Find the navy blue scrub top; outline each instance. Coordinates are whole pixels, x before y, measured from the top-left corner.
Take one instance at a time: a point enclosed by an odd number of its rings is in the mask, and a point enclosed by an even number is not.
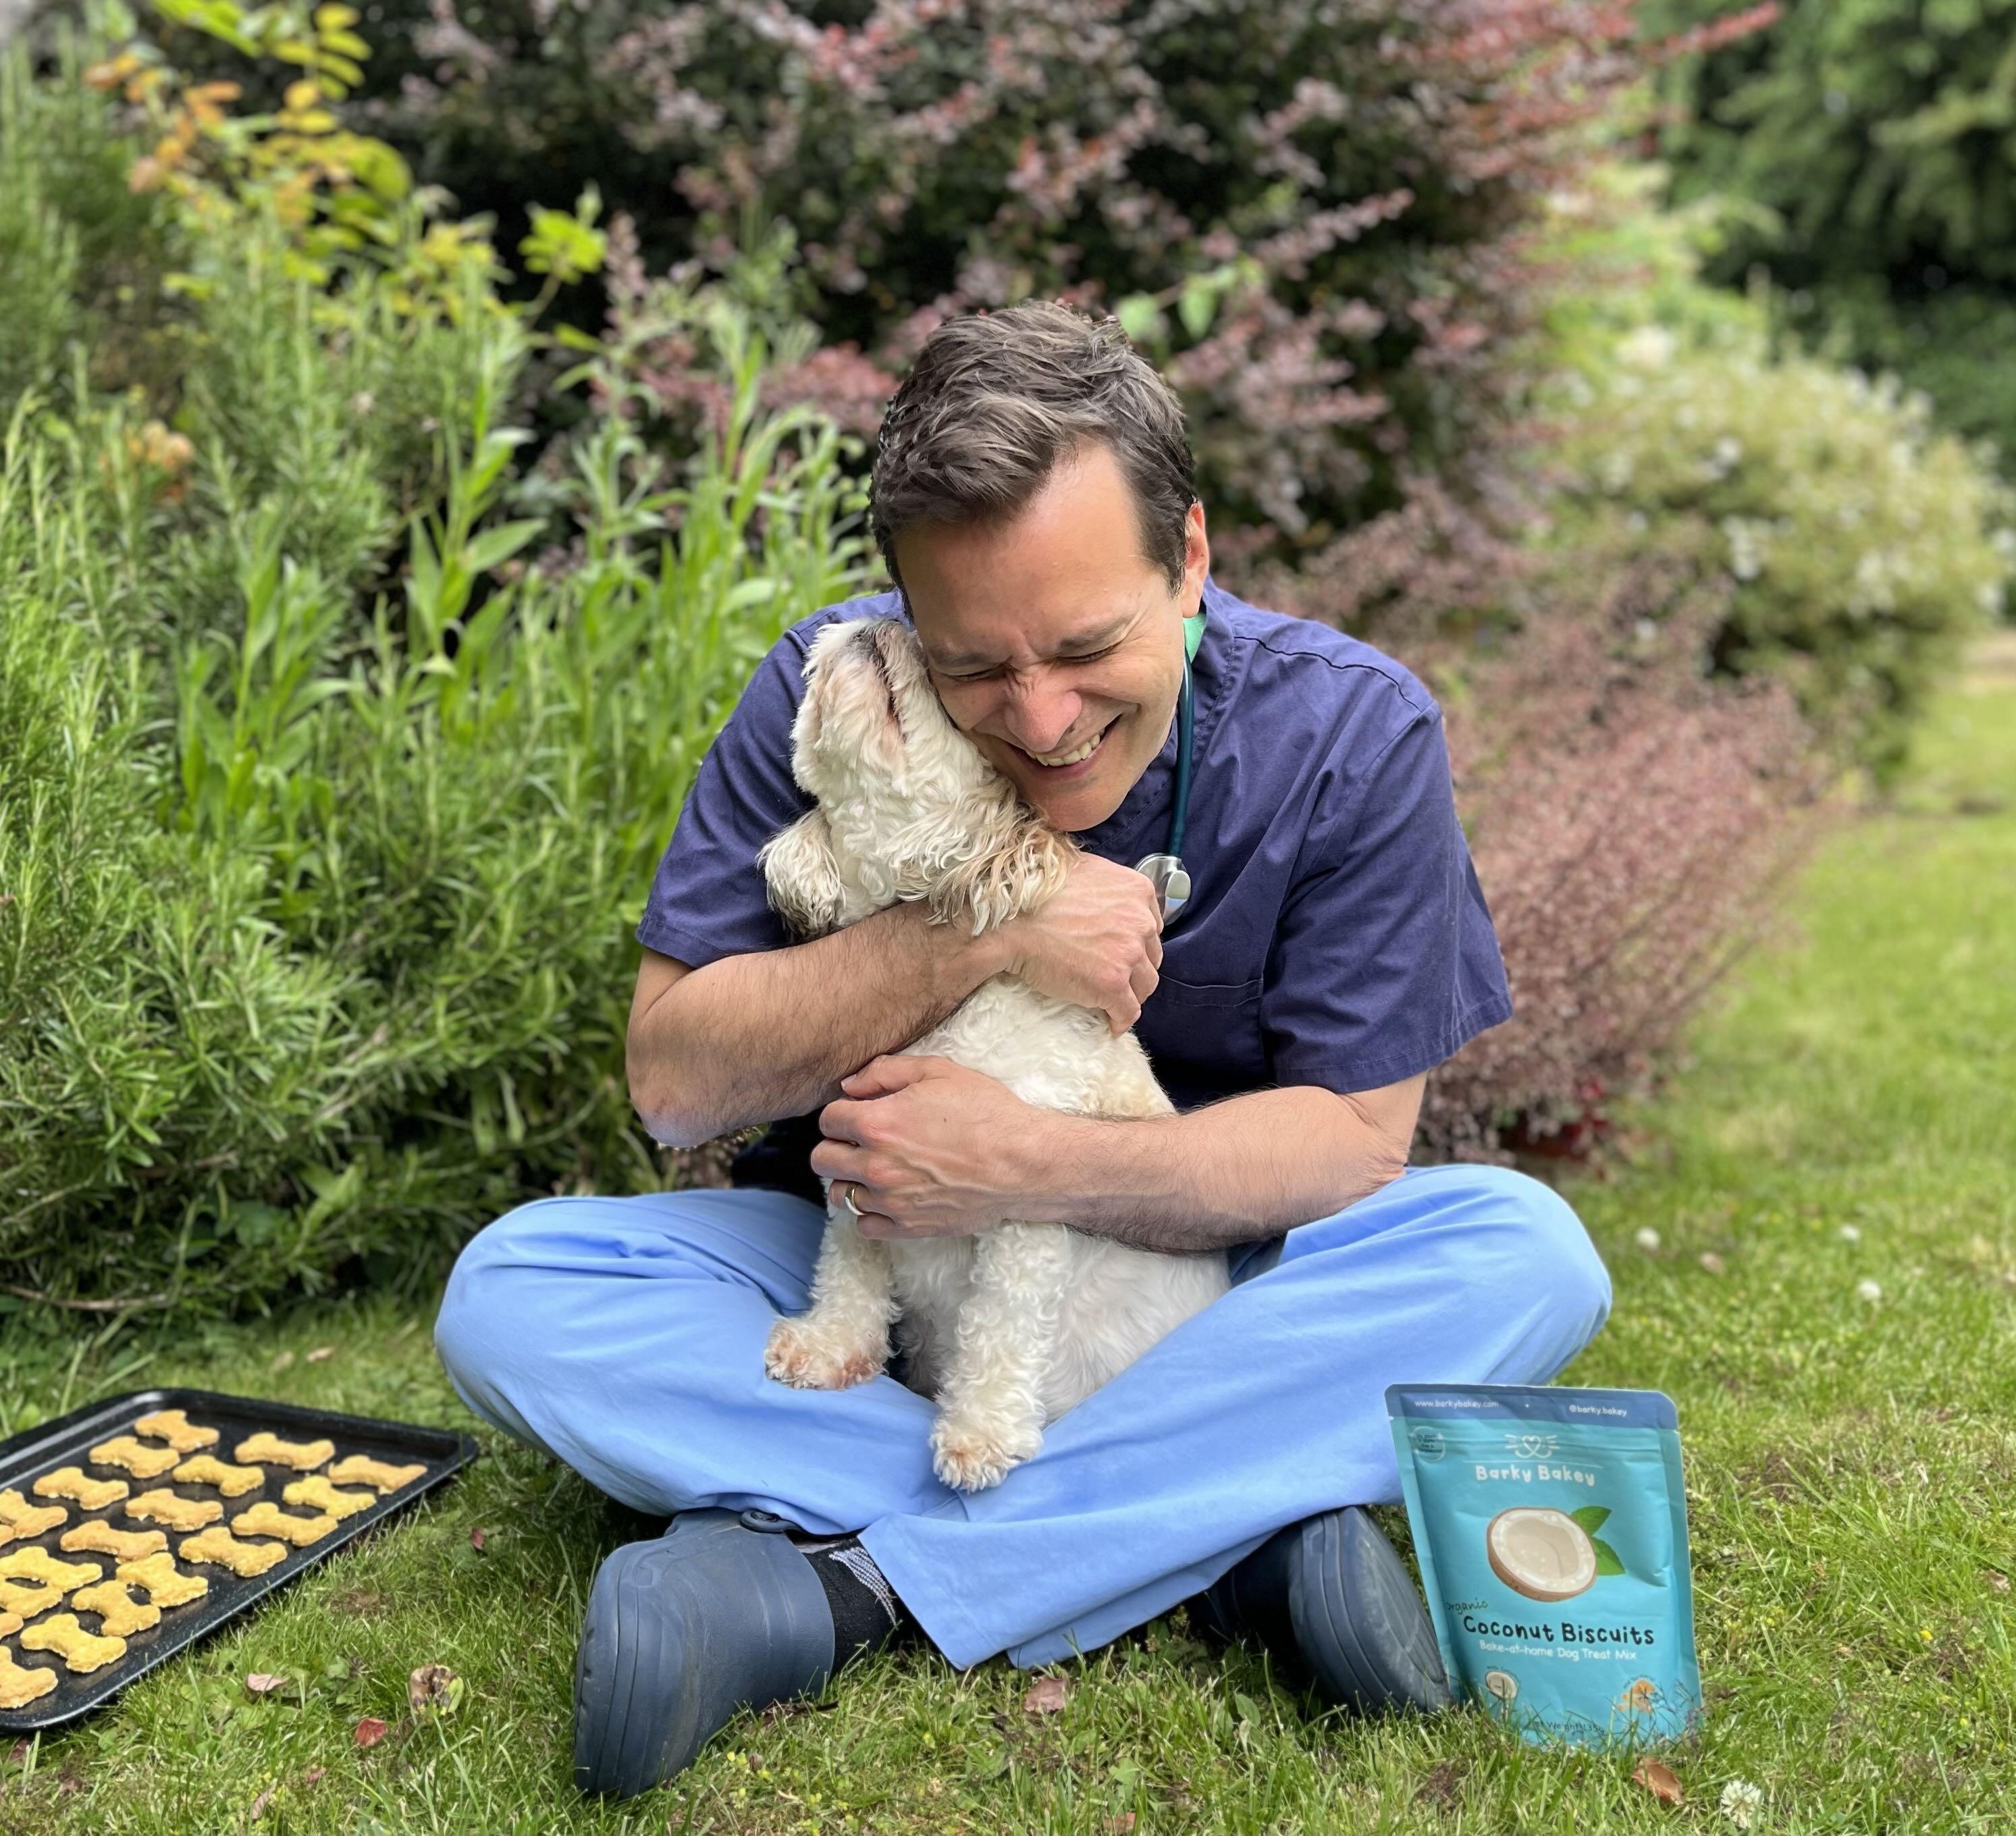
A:
[[[1508,1018],[1512,1006],[1496,938],[1455,811],[1440,710],[1415,676],[1377,650],[1327,625],[1259,610],[1207,582],[1204,635],[1193,661],[1194,767],[1185,856],[1193,894],[1165,934],[1161,978],[1135,1029],[1179,1110],[1258,1088],[1309,1085],[1347,1093],[1378,1088],[1435,1068],[1478,1033]],[[755,855],[763,843],[810,807],[790,772],[790,734],[812,636],[833,620],[902,614],[896,595],[887,593],[825,609],[791,628],[769,651],[702,764],[655,878],[636,935],[646,947],[692,967],[793,941],[769,907]],[[1088,851],[1128,866],[1165,844],[1177,747],[1174,722],[1162,751],[1107,821],[1074,837]],[[815,1115],[778,1125],[736,1163],[736,1182],[822,1196],[805,1159],[819,1136]]]

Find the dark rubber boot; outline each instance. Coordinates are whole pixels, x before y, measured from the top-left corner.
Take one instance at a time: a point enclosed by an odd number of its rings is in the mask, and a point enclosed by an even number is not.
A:
[[[1357,1507],[1316,1514],[1283,1529],[1237,1565],[1196,1601],[1208,1625],[1227,1639],[1251,1640],[1264,1646],[1291,1681],[1313,1683],[1329,1703],[1369,1713],[1401,1708],[1432,1710],[1448,1706],[1451,1696],[1428,1613],[1405,1564],[1367,1514]]]
[[[604,1561],[594,1581],[580,1639],[575,1682],[574,1779],[580,1790],[628,1798],[682,1771],[737,1708],[817,1694],[833,1671],[833,1618],[812,1565],[785,1534],[759,1533],[731,1510],[682,1513],[664,1537],[620,1548]]]

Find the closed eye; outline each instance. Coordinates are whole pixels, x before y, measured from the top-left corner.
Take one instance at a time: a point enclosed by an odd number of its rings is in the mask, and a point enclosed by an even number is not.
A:
[[[1117,643],[1100,650],[1057,658],[1056,661],[1064,664],[1078,664],[1096,661],[1114,654],[1121,646]],[[979,682],[999,673],[1002,665],[986,670],[965,673],[939,671],[948,680],[957,682]]]

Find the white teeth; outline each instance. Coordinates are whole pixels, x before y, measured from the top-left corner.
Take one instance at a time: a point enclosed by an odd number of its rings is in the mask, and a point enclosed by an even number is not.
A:
[[[1096,749],[1103,736],[1103,729],[1079,749],[1066,754],[1050,755],[1029,754],[1039,763],[1048,768],[1060,768],[1077,763],[1090,756]]]

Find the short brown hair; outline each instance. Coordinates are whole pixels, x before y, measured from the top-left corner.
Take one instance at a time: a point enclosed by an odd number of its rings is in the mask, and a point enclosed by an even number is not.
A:
[[[891,402],[882,425],[872,480],[873,531],[892,578],[902,587],[894,545],[898,535],[920,524],[981,522],[1013,516],[1036,493],[1058,464],[1087,443],[1100,442],[1112,451],[1136,497],[1143,553],[1176,588],[1184,577],[1186,514],[1195,499],[1194,466],[1179,398],[1111,317],[1094,317],[1060,303],[1040,302],[948,320],[931,333]]]

